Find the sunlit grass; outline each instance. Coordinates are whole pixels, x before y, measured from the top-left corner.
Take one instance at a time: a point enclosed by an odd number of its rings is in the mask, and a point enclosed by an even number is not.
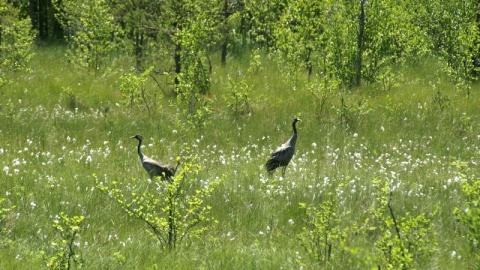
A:
[[[438,247],[431,259],[419,262],[419,268],[474,268],[475,259],[451,211],[463,203],[460,185],[462,171],[452,163],[464,161],[470,178],[478,177],[478,157],[480,153],[478,131],[478,99],[474,94],[468,99],[454,89],[447,79],[437,79],[431,66],[407,69],[397,86],[388,91],[369,91],[369,85],[345,96],[347,104],[354,107],[360,101],[366,106],[364,113],[352,115],[353,126],[347,127],[340,123],[337,107],[341,105],[339,96],[329,96],[326,111],[319,114],[310,93],[285,81],[267,58],[262,69],[253,74],[246,74],[246,65],[239,65],[233,60],[224,68],[214,69],[211,95],[215,105],[210,125],[203,129],[193,130],[175,126],[175,110],[160,91],[157,96],[161,109],[149,115],[144,107],[129,108],[122,105],[118,86],[119,70],[112,70],[101,78],[73,70],[62,62],[63,52],[61,48],[37,51],[30,73],[21,73],[12,85],[2,90],[4,98],[0,102],[0,138],[3,143],[0,147],[0,197],[15,207],[5,220],[6,238],[12,240],[0,246],[0,260],[4,269],[44,268],[51,242],[56,236],[51,223],[60,212],[85,216],[84,226],[77,244],[87,269],[141,269],[153,267],[187,269],[199,268],[218,269],[258,268],[262,269],[297,268],[311,269],[319,266],[306,255],[297,238],[304,224],[304,215],[298,203],[316,205],[335,196],[339,214],[345,227],[368,218],[373,196],[372,180],[378,178],[389,182],[393,193],[393,206],[400,217],[407,213],[429,213],[441,207],[433,221]],[[141,133],[145,139],[144,153],[167,163],[175,163],[175,158],[188,150],[199,158],[202,168],[198,181],[204,181],[226,175],[226,179],[209,200],[213,214],[219,222],[207,230],[204,240],[170,253],[160,249],[157,243],[147,234],[145,225],[122,212],[121,208],[96,188],[94,174],[103,182],[118,181],[126,191],[155,190],[138,160],[135,141],[128,137]],[[268,176],[263,166],[270,153],[291,135],[291,118],[301,116],[296,154],[283,179],[278,172],[272,178]],[[244,78],[252,87],[250,99],[253,108],[251,114],[234,119],[225,107],[224,90],[227,74],[234,78]],[[442,110],[436,107],[432,82],[450,98],[449,105]],[[68,107],[68,88],[84,106],[77,110]],[[354,247],[370,244],[361,254],[367,254],[374,246],[367,240],[353,237],[350,242]],[[352,255],[355,260],[350,266],[373,266],[367,257],[364,262]],[[334,260],[327,268],[340,269],[348,263]],[[108,114],[103,113],[105,106],[109,106]]]

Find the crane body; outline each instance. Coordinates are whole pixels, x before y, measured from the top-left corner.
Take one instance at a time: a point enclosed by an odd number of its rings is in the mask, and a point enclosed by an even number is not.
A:
[[[300,119],[295,118],[292,122],[293,133],[289,140],[276,149],[271,155],[266,164],[267,172],[271,175],[277,168],[282,167],[282,176],[284,176],[287,165],[289,164],[295,152],[295,147],[298,135],[296,127],[296,123],[300,121]]]
[[[177,168],[170,165],[165,165],[145,155],[141,152],[141,148],[143,137],[139,135],[134,135],[136,136],[130,137],[139,140],[138,149],[138,155],[140,160],[143,167],[148,173],[150,179],[154,180],[154,177],[160,177],[165,180],[170,180],[174,176],[179,164],[177,164]]]

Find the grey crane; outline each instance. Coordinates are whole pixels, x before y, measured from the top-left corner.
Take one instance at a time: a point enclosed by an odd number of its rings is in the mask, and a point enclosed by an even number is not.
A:
[[[270,176],[278,167],[282,167],[282,176],[284,176],[286,168],[293,156],[295,151],[295,146],[297,139],[297,134],[296,123],[300,121],[300,119],[294,118],[292,123],[293,133],[289,140],[279,147],[272,153],[270,157],[266,163],[266,168]]]
[[[180,163],[177,164],[177,168],[170,165],[166,165],[162,164],[155,160],[144,155],[141,151],[141,147],[143,139],[142,135],[136,135],[130,138],[133,138],[139,140],[138,147],[138,154],[142,165],[149,175],[150,179],[154,180],[154,177],[161,177],[162,179],[171,181]]]

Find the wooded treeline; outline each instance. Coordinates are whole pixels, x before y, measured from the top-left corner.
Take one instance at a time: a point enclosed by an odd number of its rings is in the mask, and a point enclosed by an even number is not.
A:
[[[181,90],[186,85],[198,93],[207,93],[209,88],[208,73],[213,69],[211,57],[218,55],[223,66],[227,64],[228,55],[240,53],[254,49],[263,49],[276,58],[285,73],[293,76],[299,72],[306,72],[310,78],[320,78],[322,88],[349,88],[366,83],[373,83],[388,79],[392,68],[401,63],[415,61],[425,54],[439,58],[445,65],[445,71],[451,75],[460,88],[469,91],[469,83],[477,78],[480,64],[480,0],[408,0],[404,1],[384,0],[342,0],[338,1],[294,0],[130,0],[0,0],[0,43],[1,63],[5,69],[9,51],[4,45],[20,42],[18,37],[7,38],[7,30],[18,20],[29,20],[36,43],[47,44],[60,41],[68,44],[71,62],[93,70],[97,74],[102,72],[112,54],[132,55],[134,68],[138,73],[153,67],[149,74],[172,75],[172,85]]]

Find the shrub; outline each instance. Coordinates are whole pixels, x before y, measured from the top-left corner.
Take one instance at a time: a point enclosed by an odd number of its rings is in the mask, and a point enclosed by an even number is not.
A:
[[[431,255],[435,251],[436,243],[431,232],[433,225],[432,219],[438,211],[438,207],[434,212],[428,214],[422,213],[416,216],[412,216],[409,212],[405,213],[404,217],[400,217],[396,214],[392,205],[393,195],[393,191],[390,189],[388,181],[383,181],[375,178],[373,182],[375,190],[375,202],[370,209],[372,220],[368,219],[366,220],[369,225],[365,226],[369,230],[376,233],[377,237],[375,244],[377,265],[378,269],[413,269],[419,257]]]
[[[84,219],[84,216],[78,216],[68,217],[65,213],[61,212],[58,216],[55,217],[53,226],[57,232],[61,237],[57,240],[52,242],[51,245],[54,255],[48,258],[47,265],[49,267],[52,269],[71,269],[72,261],[80,265],[83,263],[81,256],[76,251],[76,246],[75,241],[81,231],[81,225]]]
[[[342,247],[342,242],[346,237],[346,233],[340,225],[341,220],[337,213],[336,200],[327,200],[318,207],[308,206],[303,203],[299,204],[301,209],[305,210],[305,225],[298,237],[302,246],[303,246],[310,258],[319,263],[327,263],[332,257],[332,253],[333,249],[337,249]]]
[[[463,182],[462,186],[462,190],[466,198],[466,205],[462,209],[458,208],[454,208],[454,214],[459,222],[466,228],[467,233],[467,237],[471,244],[472,250],[476,255],[478,261],[480,262],[480,180],[476,179],[474,180],[470,180]]]
[[[16,206],[9,206],[11,207],[6,206],[6,199],[4,198],[0,198],[0,247],[7,244],[8,243],[7,236],[9,229],[8,219],[9,215],[11,212],[15,207]]]
[[[214,180],[201,183],[196,179],[202,168],[196,164],[193,157],[188,157],[182,163],[182,170],[175,175],[171,181],[166,181],[159,177],[154,180],[159,193],[146,191],[141,193],[132,192],[126,196],[119,187],[119,183],[115,181],[109,186],[97,180],[97,185],[103,193],[118,203],[122,209],[129,215],[142,221],[147,225],[149,233],[157,240],[161,248],[174,249],[185,240],[197,238],[207,230],[206,224],[217,221],[210,216],[211,208],[205,201],[223,180],[223,178],[218,178]]]

